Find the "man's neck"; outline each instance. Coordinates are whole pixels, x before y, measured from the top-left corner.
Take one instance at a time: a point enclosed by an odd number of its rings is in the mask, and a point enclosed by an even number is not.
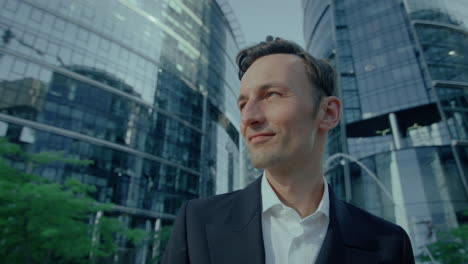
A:
[[[324,183],[320,164],[319,166],[311,166],[312,170],[307,168],[303,170],[296,168],[293,170],[283,171],[271,169],[266,169],[265,172],[266,177],[270,185],[277,195],[280,200],[287,206],[291,207],[299,214],[302,219],[314,213],[317,209],[323,196],[324,188]]]

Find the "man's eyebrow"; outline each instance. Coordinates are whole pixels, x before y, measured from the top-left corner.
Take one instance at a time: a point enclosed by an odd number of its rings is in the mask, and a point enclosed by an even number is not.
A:
[[[243,95],[240,95],[237,100],[238,105],[240,102],[241,101],[247,99],[247,96]]]
[[[276,87],[281,87],[279,88],[287,89],[287,86],[284,84],[280,82],[270,82],[272,83],[268,83],[264,84],[258,88],[258,92],[262,92],[269,89]],[[241,101],[247,99],[247,96],[243,95],[240,95],[238,98],[237,102],[239,103]]]

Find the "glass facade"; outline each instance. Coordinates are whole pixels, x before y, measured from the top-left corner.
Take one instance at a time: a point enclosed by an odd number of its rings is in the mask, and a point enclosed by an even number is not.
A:
[[[161,222],[170,224],[182,202],[188,199],[234,190],[240,187],[239,115],[236,103],[239,83],[234,58],[239,48],[230,23],[215,0],[194,1],[144,0],[95,1],[49,0],[32,1],[6,0],[0,3],[0,122],[0,135],[8,138],[30,152],[61,151],[71,157],[94,160],[94,164],[88,167],[77,167],[69,165],[53,165],[37,168],[35,172],[47,178],[61,182],[70,176],[97,187],[95,197],[98,201],[115,203],[130,226],[151,230]],[[122,259],[136,263],[145,263],[152,249],[138,249]]]
[[[402,225],[411,236],[416,254],[420,251],[422,246],[437,238],[429,228],[441,230],[456,226],[467,221],[462,214],[468,207],[467,133],[468,115],[468,63],[467,59],[468,35],[468,8],[464,0],[422,0],[360,1],[331,0],[323,1],[303,0],[304,16],[304,34],[307,50],[315,56],[331,59],[338,72],[338,94],[343,102],[343,116],[340,125],[330,132],[327,145],[327,178],[340,197],[375,214]],[[377,182],[392,194],[387,196]],[[376,178],[370,177],[363,166],[367,168]]]
[[[420,246],[436,238],[434,233],[451,227],[455,227],[467,220],[463,213],[468,207],[468,197],[458,170],[454,155],[450,146],[430,146],[426,147],[409,148],[381,153],[360,159],[360,162],[367,168],[371,170],[389,193],[390,197],[385,194],[375,181],[368,174],[363,167],[354,162],[349,164],[351,181],[351,198],[350,202],[374,214],[401,225],[407,230],[416,249]],[[345,199],[344,176],[342,166],[336,166],[327,172],[329,181],[340,198]],[[466,153],[462,158],[463,164],[468,164]]]

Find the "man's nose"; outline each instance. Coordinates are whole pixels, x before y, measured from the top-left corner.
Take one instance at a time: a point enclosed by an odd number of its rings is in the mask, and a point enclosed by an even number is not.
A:
[[[263,111],[259,105],[257,103],[253,102],[248,102],[244,107],[241,113],[241,120],[244,126],[253,126],[258,125],[263,123],[265,119]]]

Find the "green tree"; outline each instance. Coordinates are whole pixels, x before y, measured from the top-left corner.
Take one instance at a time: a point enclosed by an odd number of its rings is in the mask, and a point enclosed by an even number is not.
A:
[[[95,188],[81,183],[77,180],[69,178],[61,185],[30,173],[17,170],[11,166],[12,162],[20,162],[26,164],[26,171],[32,171],[33,167],[54,162],[62,162],[74,165],[87,165],[91,162],[67,158],[63,154],[50,152],[37,154],[27,154],[17,145],[10,143],[5,138],[0,138],[0,258],[3,263],[91,263],[98,258],[112,255],[118,248],[115,242],[115,236],[119,235],[125,237],[135,244],[143,240],[145,236],[145,231],[137,229],[129,229],[116,219],[108,217],[104,214],[112,210],[112,204],[98,204],[91,195]],[[101,215],[97,221],[92,220]]]
[[[435,260],[445,264],[451,264],[468,263],[468,226],[467,224],[461,225],[457,228],[453,228],[446,232],[439,232],[437,241],[427,246],[428,249]],[[426,252],[421,255],[417,258],[422,261],[429,261],[431,260],[427,252]]]

